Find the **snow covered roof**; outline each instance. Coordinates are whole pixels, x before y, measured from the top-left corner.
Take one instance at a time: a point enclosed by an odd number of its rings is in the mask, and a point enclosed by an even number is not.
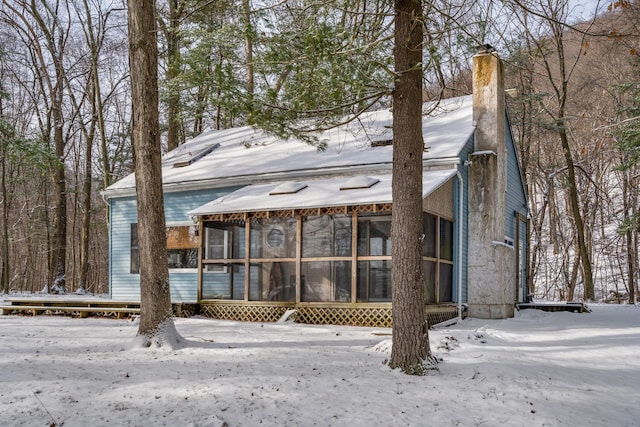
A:
[[[345,188],[344,184],[352,180],[344,177],[312,180],[290,182],[279,182],[256,185],[249,185],[188,212],[188,216],[198,216],[224,213],[253,212],[268,210],[283,210],[370,204],[388,203],[392,202],[391,191],[391,174],[365,177],[368,183],[373,183],[367,187],[351,187]],[[456,174],[456,169],[425,171],[423,175],[423,199],[433,192]],[[285,187],[299,190],[288,192],[282,192],[277,190]]]
[[[392,114],[389,109],[365,113],[357,121],[318,134],[319,140],[327,144],[326,150],[322,152],[310,145],[295,139],[283,140],[249,126],[204,133],[166,154],[163,158],[163,184],[166,191],[225,186],[279,180],[296,179],[324,174],[360,171],[372,173],[388,170],[392,160],[392,147],[374,143],[392,139]],[[424,144],[429,149],[424,152],[424,162],[457,158],[474,131],[471,95],[441,101],[438,107],[423,119]],[[102,194],[108,197],[133,194],[135,183],[133,173],[107,188]],[[425,109],[430,109],[433,105],[425,104]]]

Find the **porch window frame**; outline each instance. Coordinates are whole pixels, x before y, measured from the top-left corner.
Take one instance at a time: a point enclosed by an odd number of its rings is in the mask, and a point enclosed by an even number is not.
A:
[[[358,266],[360,262],[383,261],[392,262],[392,255],[362,255],[358,254],[359,222],[368,217],[374,218],[378,216],[391,218],[391,210],[365,211],[354,209],[348,212],[345,208],[345,212],[333,212],[325,213],[333,218],[334,214],[347,213],[351,221],[351,256],[322,256],[302,257],[303,222],[305,218],[321,215],[302,210],[266,212],[249,213],[233,217],[218,216],[200,217],[201,230],[205,229],[207,222],[230,223],[236,221],[244,225],[245,252],[243,258],[233,259],[204,259],[204,231],[202,235],[201,257],[200,255],[199,293],[202,292],[202,274],[208,265],[223,264],[245,264],[245,286],[244,299],[230,300],[231,299],[206,298],[204,300],[232,301],[256,303],[317,304],[348,304],[352,303],[367,304],[391,304],[391,299],[384,301],[369,301],[369,298],[358,299]],[[436,217],[435,239],[436,257],[423,256],[423,261],[435,262],[435,302],[425,303],[425,305],[440,304],[453,304],[455,300],[455,265],[462,260],[456,260],[455,226],[459,226],[455,219],[423,209],[423,215],[431,215]],[[301,286],[303,263],[310,262],[345,262],[351,262],[351,293],[349,301],[341,301],[335,298],[325,301],[304,301]],[[296,222],[295,240],[295,252],[286,257],[254,257],[251,250],[251,235],[254,219],[276,217]],[[285,301],[273,301],[251,298],[251,270],[255,265],[270,262],[295,263],[295,298]],[[450,234],[452,253],[452,260],[441,258],[441,224],[444,220],[448,221],[454,229]],[[443,302],[440,290],[440,269],[443,264],[451,265],[450,289],[451,299]],[[238,239],[234,232],[228,239]]]

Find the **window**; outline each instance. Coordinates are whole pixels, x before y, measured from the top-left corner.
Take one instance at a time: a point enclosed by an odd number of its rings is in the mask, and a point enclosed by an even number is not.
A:
[[[178,225],[166,227],[168,265],[170,269],[193,269],[197,268],[198,260],[197,256],[198,252],[198,236],[196,226],[191,225]],[[131,243],[130,274],[140,274],[140,254],[138,236],[138,224],[131,224]]]
[[[176,226],[168,226],[166,231],[167,237],[167,250],[169,269],[192,269],[197,268],[198,262],[198,234],[195,225],[178,225]]]
[[[224,229],[207,227],[205,230],[205,259],[227,259],[229,256],[228,252],[229,242],[229,231]],[[226,267],[221,264],[207,264],[206,272],[226,272]]]
[[[139,274],[140,270],[140,259],[137,228],[137,223],[132,223],[130,229],[131,233],[130,234],[131,245],[130,258],[130,274]]]

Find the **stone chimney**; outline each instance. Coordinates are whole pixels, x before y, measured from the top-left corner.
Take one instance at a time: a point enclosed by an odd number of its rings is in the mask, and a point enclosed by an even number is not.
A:
[[[505,136],[505,106],[502,64],[496,53],[484,51],[473,57],[473,117],[476,127],[474,138],[474,152],[470,157],[469,171],[468,258],[468,296],[469,316],[479,318],[505,318],[514,316],[516,270],[514,249],[505,244],[506,145]]]

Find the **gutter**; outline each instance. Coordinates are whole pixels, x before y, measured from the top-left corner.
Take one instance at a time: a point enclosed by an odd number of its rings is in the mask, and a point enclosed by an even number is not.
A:
[[[463,231],[463,222],[464,190],[463,179],[457,164],[455,168],[459,184],[458,199],[458,230],[459,228],[458,237],[458,308],[458,321],[462,320],[462,263]]]

